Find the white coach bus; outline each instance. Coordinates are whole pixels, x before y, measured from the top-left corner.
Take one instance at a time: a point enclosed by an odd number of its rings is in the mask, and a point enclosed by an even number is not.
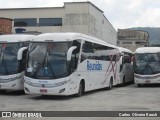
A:
[[[25,57],[27,53],[26,48],[28,42],[27,41],[32,39],[33,37],[33,35],[16,35],[10,34],[12,35],[1,35],[0,38],[0,91],[13,90],[23,90],[24,86],[23,82],[25,66],[26,62],[26,57]],[[19,55],[19,59],[18,57]]]
[[[125,48],[120,47],[116,48],[120,51],[120,58],[119,63],[120,67],[119,72],[119,78],[120,76],[119,80],[120,78],[118,85],[119,83],[122,87],[123,86],[128,82],[134,82],[134,74],[133,63],[132,58],[134,57],[134,53],[130,50],[129,50]]]
[[[134,75],[134,80],[135,84],[139,87],[144,84],[147,84],[160,83],[160,47],[144,47],[142,48],[138,48],[135,52],[135,57],[134,70],[135,68]]]
[[[111,87],[120,83],[119,77],[120,65],[119,66],[120,58],[120,52],[117,47],[109,44],[100,40],[83,34],[77,33],[46,33],[36,36],[30,43],[28,51],[27,66],[24,79],[25,79],[24,86],[25,93],[30,94],[53,95],[68,95],[77,94],[78,97],[84,92],[102,88],[106,88],[111,89]]]

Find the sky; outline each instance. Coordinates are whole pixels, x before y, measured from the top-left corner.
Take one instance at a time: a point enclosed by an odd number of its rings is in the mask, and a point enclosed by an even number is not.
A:
[[[56,6],[60,7],[64,5],[63,3],[66,2],[74,2],[89,1],[96,5],[96,6],[102,10],[107,18],[116,30],[117,29],[122,29],[134,27],[160,27],[160,0],[0,0],[0,8],[19,8],[38,7],[56,7]]]

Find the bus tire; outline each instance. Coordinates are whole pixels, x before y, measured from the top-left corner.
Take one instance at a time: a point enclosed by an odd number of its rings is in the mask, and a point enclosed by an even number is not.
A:
[[[8,91],[6,90],[0,90],[0,94],[6,93]]]
[[[123,78],[122,84],[121,82],[121,87],[124,87],[125,85],[125,75]]]
[[[84,91],[84,82],[82,80],[79,85],[78,94],[77,92],[76,97],[78,97],[82,96],[82,95]]]
[[[137,84],[137,87],[141,87],[142,85],[141,84]]]
[[[108,88],[106,89],[111,90],[113,86],[113,78],[111,77]]]

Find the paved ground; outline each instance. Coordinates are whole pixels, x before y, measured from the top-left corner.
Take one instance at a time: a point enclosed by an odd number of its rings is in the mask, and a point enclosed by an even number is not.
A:
[[[113,89],[108,91],[107,90],[98,90],[86,93],[83,96],[78,98],[74,96],[62,97],[62,96],[37,96],[37,95],[26,95],[23,92],[9,92],[9,93],[2,93],[0,94],[0,109],[1,111],[31,111],[31,110],[34,110],[34,111],[160,111],[160,85],[143,86],[145,87],[138,88],[133,84],[132,85],[128,85],[124,87],[114,87]],[[106,118],[87,118],[88,119],[99,120],[99,119],[106,120]],[[120,119],[124,120],[128,118],[114,118],[114,119],[119,120]],[[66,118],[64,119],[71,120],[73,119],[74,120],[75,118]],[[63,120],[64,118],[54,118],[54,119]],[[107,120],[113,120],[113,118],[107,118]],[[135,120],[135,118],[129,118],[129,120]],[[158,120],[158,118],[152,118],[153,120]],[[82,120],[86,118],[76,118]],[[146,118],[140,118],[140,120],[142,119],[146,120]],[[150,120],[151,118],[147,118],[148,120]],[[51,119],[51,118],[47,118],[47,119]],[[3,120],[1,117],[0,120],[2,119]]]

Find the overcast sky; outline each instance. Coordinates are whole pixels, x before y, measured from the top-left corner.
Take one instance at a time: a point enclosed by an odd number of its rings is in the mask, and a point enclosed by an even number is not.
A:
[[[111,23],[116,29],[120,28],[120,29],[124,28],[137,27],[160,27],[160,0],[89,0],[103,11],[105,15]],[[42,7],[47,6],[52,7],[59,6],[63,6],[63,2],[67,2],[86,1],[88,0],[0,0],[0,8],[11,8],[16,7],[20,8],[25,7]]]

